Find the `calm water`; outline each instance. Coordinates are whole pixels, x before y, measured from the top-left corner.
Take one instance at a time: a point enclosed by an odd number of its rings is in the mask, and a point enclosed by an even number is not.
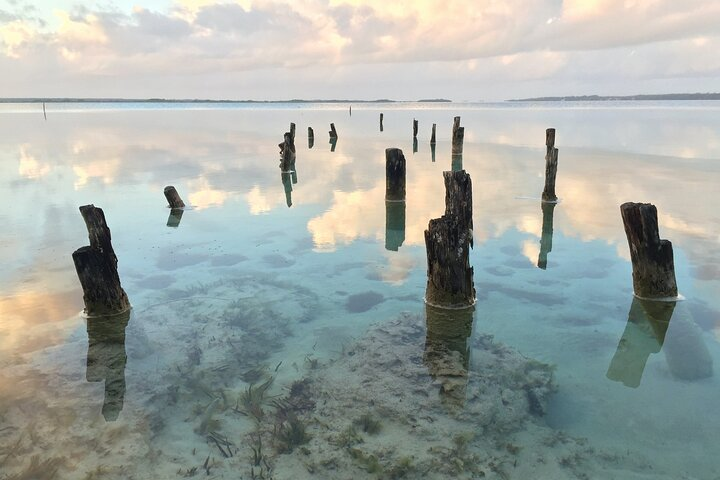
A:
[[[711,102],[624,102],[595,104],[357,104],[349,116],[347,105],[305,105],[49,104],[46,122],[40,105],[0,105],[0,261],[0,478],[375,478],[720,478],[716,449],[720,423],[718,366],[720,362],[720,104]],[[466,134],[462,164],[473,180],[475,246],[470,254],[478,300],[474,311],[453,313],[449,321],[423,304],[426,275],[423,229],[444,211],[443,171],[451,169],[450,132],[454,115],[461,115]],[[673,241],[678,286],[685,299],[667,310],[633,300],[629,253],[618,208],[624,201],[651,202],[658,207],[661,237]],[[134,307],[129,317],[103,324],[82,318],[83,298],[70,253],[89,242],[78,206],[92,203],[103,208],[112,233],[122,283]],[[384,149],[402,147],[407,160],[407,200],[402,206],[385,204]],[[541,209],[544,168],[544,131],[557,127],[559,205]],[[291,122],[297,123],[295,178],[279,171],[277,145]],[[172,183],[190,206],[180,218],[171,218],[161,190]],[[429,144],[431,123],[437,123],[438,145],[433,153]],[[420,120],[417,151],[413,152],[412,119]],[[333,121],[340,138],[332,150],[327,133]],[[308,149],[307,126],[314,127],[315,145]]]

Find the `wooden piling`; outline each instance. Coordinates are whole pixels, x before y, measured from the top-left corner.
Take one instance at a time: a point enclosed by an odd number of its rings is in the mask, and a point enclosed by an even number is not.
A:
[[[295,123],[290,122],[290,134],[293,145],[294,146],[295,135],[296,127]]]
[[[164,194],[168,202],[171,209],[175,209],[184,208],[185,204],[179,195],[174,186],[166,186],[164,189]]]
[[[332,140],[332,138],[336,138],[338,137],[337,132],[335,128],[334,123],[332,123],[331,122],[330,127],[329,135]]]
[[[389,148],[385,150],[386,162],[386,201],[401,201],[405,200],[406,192],[406,161],[401,149],[397,148]]]
[[[553,149],[555,144],[555,138],[556,132],[555,128],[550,128],[546,129],[546,155],[548,155],[549,156]]]
[[[555,187],[558,159],[558,149],[553,147],[547,147],[550,149],[546,157],[545,182],[544,189],[542,193],[542,201],[547,202],[557,202],[557,197],[555,191]]]
[[[285,133],[283,142],[279,145],[281,153],[280,169],[283,171],[290,171],[293,169],[296,157],[296,151],[294,143],[294,124],[291,124],[291,131]]]
[[[417,138],[418,128],[418,120],[414,119],[413,120],[413,138],[415,139]]]
[[[671,241],[659,239],[657,212],[655,205],[649,204],[627,202],[621,205],[620,209],[631,255],[634,293],[641,298],[652,299],[675,298],[678,294],[674,269],[674,261]]]
[[[107,225],[103,211],[92,204],[79,207],[88,231],[90,245],[79,248],[72,255],[78,277],[84,293],[85,313],[89,316],[97,316],[118,314],[129,309],[130,304],[126,294],[121,285],[117,269],[117,258],[112,247],[110,230]]]
[[[431,145],[435,145],[436,143],[436,125],[437,124],[433,123],[432,128],[432,130],[430,142]]]
[[[454,117],[452,136],[452,154],[463,154],[464,131],[464,127],[460,127],[460,116]]]
[[[473,280],[473,268],[469,263],[469,250],[472,245],[472,186],[470,176],[464,171],[443,172],[446,190],[445,202],[446,206],[445,214],[440,218],[430,220],[428,228],[424,233],[428,266],[428,277],[425,297],[428,304],[446,308],[463,308],[473,305],[475,301],[475,292]]]
[[[313,148],[314,144],[314,132],[312,128],[313,127],[308,127],[308,148],[311,149]]]
[[[382,133],[383,129],[383,113],[380,113],[380,130]]]

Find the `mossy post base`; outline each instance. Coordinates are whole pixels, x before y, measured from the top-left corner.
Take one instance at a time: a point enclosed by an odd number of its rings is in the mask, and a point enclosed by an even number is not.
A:
[[[72,255],[76,270],[84,293],[85,313],[89,316],[111,315],[123,312],[130,308],[130,304],[126,294],[121,285],[117,269],[117,259],[111,244],[111,233],[106,223],[103,210],[92,205],[80,206],[80,211],[85,221],[89,236],[90,245],[79,248]]]
[[[401,149],[395,148],[389,148],[385,150],[386,164],[386,201],[401,201],[405,200],[406,194],[406,161]]]
[[[469,265],[470,231],[466,229],[461,229],[458,217],[444,214],[441,218],[431,219],[428,226],[424,233],[428,266],[428,276],[425,297],[426,302],[435,306],[449,308],[460,308],[473,305],[475,301],[475,291],[473,281],[473,267]]]
[[[674,266],[672,245],[669,240],[660,240],[658,230],[657,210],[654,205],[628,202],[621,205],[620,209],[631,255],[633,284],[635,295],[641,298],[652,299],[675,298],[678,294]]]
[[[186,207],[174,186],[166,186],[164,189],[164,194],[166,198],[171,209],[177,209]]]

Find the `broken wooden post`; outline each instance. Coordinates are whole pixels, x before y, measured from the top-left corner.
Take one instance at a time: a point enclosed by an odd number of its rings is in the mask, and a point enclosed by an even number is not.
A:
[[[79,248],[72,255],[78,277],[84,293],[83,298],[85,306],[84,313],[89,316],[97,316],[118,314],[129,309],[130,304],[126,294],[121,285],[117,269],[117,259],[111,244],[111,233],[106,223],[103,211],[92,204],[79,207],[88,231],[90,245]]]
[[[555,136],[556,132],[555,128],[549,128],[547,129],[546,130],[546,156],[549,156],[553,149],[555,144]]]
[[[555,191],[555,185],[558,160],[558,149],[553,147],[547,147],[550,148],[546,157],[545,184],[542,194],[542,202],[557,202],[557,197]]]
[[[296,151],[294,143],[294,124],[291,124],[291,131],[284,134],[284,141],[279,145],[281,154],[280,169],[287,172],[291,171],[294,165],[296,157]]]
[[[460,116],[454,117],[452,136],[452,154],[462,154],[463,150],[464,134],[464,127],[460,127]]]
[[[329,135],[331,139],[335,138],[336,139],[338,137],[337,132],[335,128],[334,123],[332,123],[331,122],[330,127]]]
[[[177,228],[181,221],[184,211],[183,209],[171,209],[170,213],[168,217],[166,225],[169,227]]]
[[[185,205],[174,186],[166,186],[164,189],[164,194],[168,202],[171,209],[185,208]]]
[[[89,318],[87,323],[88,347],[86,365],[86,381],[91,382],[104,382],[104,400],[102,408],[103,417],[109,422],[117,419],[123,407],[126,388],[125,371],[127,359],[125,344],[125,331],[130,318],[130,309],[120,315],[106,316]]]
[[[436,125],[437,124],[433,123],[432,128],[432,130],[430,142],[431,145],[435,145],[436,143]]]
[[[294,146],[295,134],[296,127],[295,123],[290,122],[290,134],[293,146]]]
[[[427,303],[443,308],[463,308],[473,305],[475,301],[475,292],[473,280],[473,269],[469,263],[469,250],[472,244],[472,186],[470,176],[464,171],[443,172],[446,190],[446,210],[442,217],[430,220],[428,228],[424,233],[428,266],[428,277],[425,298]]]
[[[402,201],[386,201],[386,217],[385,246],[386,250],[394,251],[398,251],[400,246],[404,243],[405,237],[406,211],[406,202]]]
[[[349,116],[352,116],[352,106],[349,106]]]
[[[314,144],[314,132],[312,128],[313,127],[308,127],[308,148],[311,149],[313,148]]]
[[[542,230],[540,242],[540,250],[537,264],[538,268],[545,270],[547,266],[547,255],[552,251],[553,229],[553,223],[554,209],[557,203],[541,202],[542,218]]]
[[[413,120],[413,138],[415,139],[417,138],[418,128],[418,120],[414,119]]]
[[[380,113],[380,130],[382,133],[383,129],[383,113]]]
[[[386,201],[404,201],[406,194],[406,161],[401,149],[397,148],[389,148],[385,150],[386,162]]]
[[[653,299],[676,298],[678,294],[674,269],[674,261],[671,241],[660,239],[658,231],[657,209],[654,205],[649,204],[626,202],[620,208],[631,256],[634,293],[640,298]]]

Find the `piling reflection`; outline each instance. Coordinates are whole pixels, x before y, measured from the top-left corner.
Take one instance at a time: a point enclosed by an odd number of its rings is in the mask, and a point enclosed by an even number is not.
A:
[[[281,179],[284,189],[286,199],[286,203],[288,207],[292,207],[292,193],[293,189],[292,184],[292,174],[289,172],[281,172]]]
[[[385,246],[386,250],[397,251],[403,243],[405,239],[406,211],[406,201],[386,201],[386,217],[385,240]]]
[[[702,338],[702,333],[694,322],[685,306],[676,302],[667,302],[648,300],[633,297],[627,324],[606,374],[608,379],[620,382],[629,387],[636,388],[640,385],[645,366],[651,354],[659,352],[663,349],[669,370],[674,378],[682,380],[695,380],[712,376],[712,359]]]
[[[475,306],[462,309],[443,309],[426,304],[426,339],[423,360],[428,369],[430,376],[440,384],[440,394],[442,403],[449,407],[464,407],[468,380],[468,368],[470,357],[470,349],[469,340],[471,335]]]
[[[177,228],[181,221],[184,211],[183,209],[171,209],[170,213],[167,220],[167,226],[170,227]]]
[[[123,407],[126,387],[125,376],[125,368],[127,360],[125,345],[125,330],[129,322],[131,310],[118,315],[89,318],[87,322],[88,344],[86,380],[90,382],[105,382],[105,389],[102,413],[106,421],[116,421]]]
[[[329,142],[331,146],[330,152],[334,152],[336,147],[337,141],[337,137],[331,137],[329,141]]]
[[[537,264],[538,268],[545,270],[547,266],[547,255],[552,251],[553,231],[553,216],[556,203],[545,202],[541,202],[541,207],[543,216],[541,237],[540,242],[540,250]]]
[[[455,153],[457,154],[452,154],[451,166],[451,170],[454,171],[459,171],[463,170],[463,160],[462,153]]]
[[[418,151],[418,140],[417,138],[413,138],[413,153],[417,153]]]
[[[432,143],[431,146],[431,157],[433,164],[436,160],[436,144]]]

